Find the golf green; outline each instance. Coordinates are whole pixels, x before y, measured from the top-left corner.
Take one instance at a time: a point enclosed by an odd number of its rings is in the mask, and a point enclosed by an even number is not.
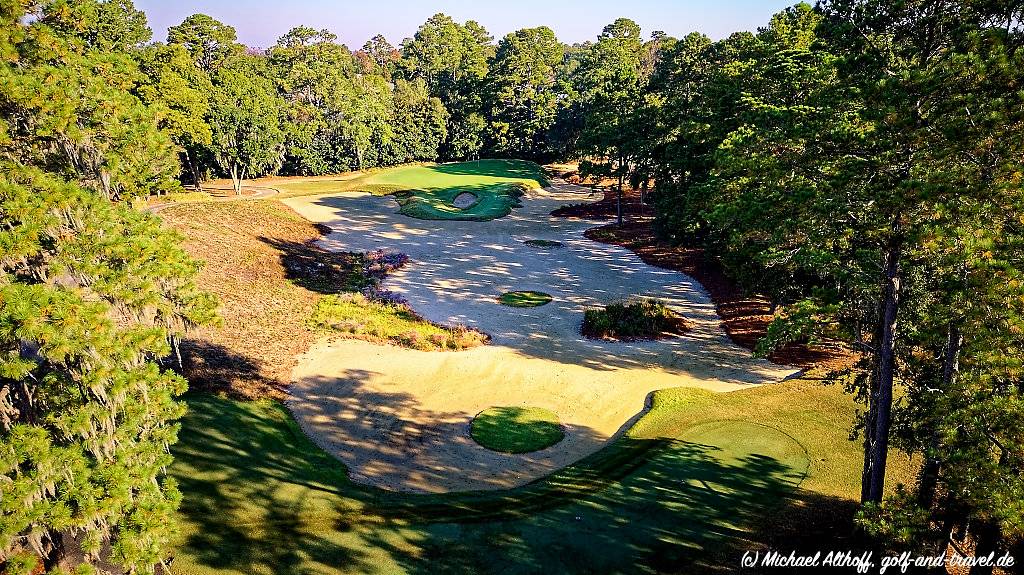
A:
[[[407,166],[381,171],[370,175],[364,182],[365,191],[380,194],[393,194],[399,204],[401,213],[415,218],[433,220],[459,220],[486,221],[505,216],[519,205],[519,198],[527,191],[544,186],[547,182],[539,166],[530,162],[515,160],[481,160],[469,162],[428,166]],[[464,199],[471,194],[476,200],[464,204]]]

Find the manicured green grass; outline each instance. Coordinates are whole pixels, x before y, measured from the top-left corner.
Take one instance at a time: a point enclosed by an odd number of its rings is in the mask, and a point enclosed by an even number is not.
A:
[[[280,403],[238,402],[206,395],[191,396],[170,472],[184,495],[173,572],[181,574],[492,573],[544,573],[731,572],[743,551],[780,537],[779,545],[791,546],[787,536],[795,529],[817,536],[816,523],[848,512],[859,493],[860,444],[847,439],[856,406],[840,388],[805,379],[724,394],[686,388],[659,391],[653,395],[651,410],[614,444],[546,479],[518,489],[443,495],[400,494],[352,484],[340,463],[312,445]],[[908,481],[914,470],[905,457],[892,453],[889,482]]]
[[[536,451],[552,446],[563,439],[564,433],[556,413],[542,408],[508,406],[510,407],[494,407],[484,410],[474,418],[471,427],[471,435],[476,442],[487,449],[508,453],[523,453]]]
[[[552,296],[546,293],[535,291],[512,291],[502,294],[499,298],[499,302],[504,305],[512,307],[536,307],[544,305],[553,300]]]
[[[400,206],[400,213],[422,219],[486,221],[505,216],[519,204],[519,198],[525,191],[547,185],[547,180],[540,166],[534,163],[520,160],[480,160],[452,164],[430,165],[413,165],[379,170],[350,178],[290,181],[275,185],[286,195],[356,191],[364,191],[380,195],[394,195]],[[462,192],[470,192],[478,198],[475,203],[463,209],[453,206],[454,199]]]
[[[310,321],[314,328],[327,329],[354,338],[393,344],[427,351],[468,349],[486,343],[488,336],[461,326],[447,327],[428,322],[417,316],[407,305],[369,300],[360,293],[323,296],[317,303]]]
[[[636,299],[608,304],[603,308],[589,309],[585,311],[581,331],[584,336],[596,339],[630,340],[635,339],[655,339],[684,333],[686,329],[685,321],[673,312],[661,301],[652,299]]]
[[[563,243],[558,241],[539,239],[530,239],[523,242],[527,246],[543,249],[551,249],[563,247]]]

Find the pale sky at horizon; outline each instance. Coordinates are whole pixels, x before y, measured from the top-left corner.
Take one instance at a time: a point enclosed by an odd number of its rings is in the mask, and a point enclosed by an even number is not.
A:
[[[517,29],[545,25],[553,29],[561,42],[572,43],[594,39],[605,25],[620,17],[632,18],[641,26],[645,37],[655,30],[661,30],[677,38],[694,31],[702,32],[717,40],[735,31],[754,30],[767,24],[770,16],[798,0],[595,0],[585,1],[527,0],[496,2],[475,2],[464,0],[435,0],[426,2],[411,0],[391,0],[383,2],[315,0],[135,0],[135,6],[146,13],[156,40],[165,40],[167,27],[178,24],[187,16],[196,13],[207,14],[235,28],[242,44],[263,48],[273,45],[279,37],[295,26],[303,25],[318,29],[326,28],[337,35],[342,43],[355,50],[376,33],[381,33],[396,46],[405,38],[413,35],[420,24],[436,12],[444,12],[458,21],[477,20],[497,39]]]

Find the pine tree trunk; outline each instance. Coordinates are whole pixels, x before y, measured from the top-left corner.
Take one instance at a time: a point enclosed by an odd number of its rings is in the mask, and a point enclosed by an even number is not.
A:
[[[951,321],[947,330],[947,339],[943,361],[943,370],[940,393],[948,393],[953,383],[958,367],[959,354],[962,341],[962,336],[958,326]],[[927,458],[922,468],[918,496],[918,503],[925,509],[931,509],[933,504],[938,481],[940,462],[938,458],[933,455]],[[933,453],[939,448],[939,441],[938,430],[933,430],[929,446]]]
[[[617,213],[617,223],[620,228],[623,223],[623,217],[622,204],[624,179],[623,176],[623,162],[621,154],[619,155],[618,170],[619,171],[618,178],[618,183],[616,207]]]
[[[202,192],[202,183],[197,166],[196,166],[186,148],[183,153],[187,167],[193,179],[193,181],[196,191]]]
[[[974,531],[975,546],[974,556],[979,557],[984,557],[992,553],[996,552],[1000,539],[1000,530],[997,524],[990,522],[982,522]],[[973,565],[970,571],[970,575],[989,575],[993,573],[993,569],[992,565],[985,566],[977,565]]]
[[[870,466],[866,472],[867,478],[867,496],[863,502],[880,502],[883,497],[891,421],[895,367],[895,332],[900,300],[901,290],[900,260],[901,252],[899,240],[894,237],[890,242],[885,254],[883,267],[884,279],[880,321],[878,332],[878,345],[874,409],[874,429],[870,444],[870,456],[866,463]]]
[[[872,450],[875,442],[877,405],[878,391],[878,378],[873,375],[870,379],[870,388],[868,396],[868,410],[865,416],[864,429],[861,501],[866,502],[870,500],[870,492],[872,480]]]

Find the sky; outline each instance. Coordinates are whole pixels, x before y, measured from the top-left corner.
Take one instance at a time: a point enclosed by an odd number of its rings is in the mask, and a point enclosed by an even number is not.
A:
[[[329,30],[352,49],[358,49],[369,38],[381,32],[396,47],[404,38],[412,36],[420,24],[436,12],[443,12],[460,22],[471,19],[479,22],[497,39],[517,29],[545,25],[553,29],[561,42],[572,43],[594,39],[604,26],[619,17],[629,17],[641,25],[645,37],[657,29],[677,38],[697,30],[717,40],[741,29],[753,31],[767,23],[771,15],[798,0],[504,0],[500,1],[428,0],[135,0],[136,7],[146,12],[155,40],[165,40],[167,27],[177,24],[190,14],[204,13],[236,28],[240,42],[250,46],[267,48],[291,28],[300,25]]]

